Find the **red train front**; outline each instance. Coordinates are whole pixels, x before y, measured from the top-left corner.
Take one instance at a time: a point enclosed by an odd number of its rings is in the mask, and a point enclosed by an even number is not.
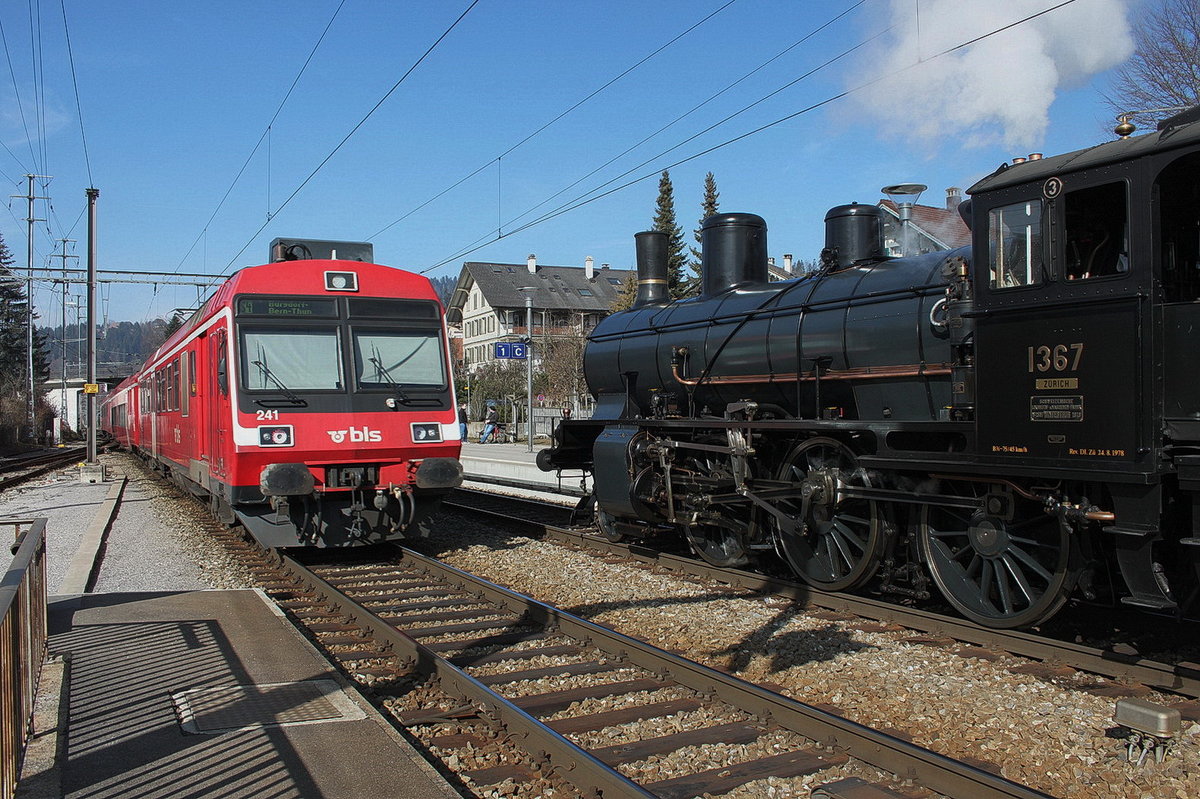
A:
[[[343,546],[427,533],[426,521],[446,492],[461,484],[460,446],[443,309],[429,281],[421,276],[370,262],[370,244],[276,240],[271,249],[275,263],[243,269],[230,278],[141,368],[102,402],[102,422],[116,437],[210,503],[214,512],[228,523],[237,518],[266,546]]]

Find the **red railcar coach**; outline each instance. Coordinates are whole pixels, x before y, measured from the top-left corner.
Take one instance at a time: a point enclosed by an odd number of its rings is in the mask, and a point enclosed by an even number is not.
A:
[[[427,521],[444,494],[461,483],[460,442],[443,309],[428,278],[371,262],[370,244],[276,239],[271,248],[275,262],[238,271],[128,379],[102,400],[102,424],[115,438],[201,498],[226,522],[240,521],[267,546],[347,546],[428,533]]]

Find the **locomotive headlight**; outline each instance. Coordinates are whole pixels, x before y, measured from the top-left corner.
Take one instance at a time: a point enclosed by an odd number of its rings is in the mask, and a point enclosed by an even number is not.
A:
[[[293,428],[290,424],[283,426],[264,426],[258,428],[259,445],[265,447],[284,447],[293,446],[294,442],[293,435]]]
[[[442,442],[441,425],[437,423],[412,423],[411,428],[413,441],[418,443],[425,442]]]

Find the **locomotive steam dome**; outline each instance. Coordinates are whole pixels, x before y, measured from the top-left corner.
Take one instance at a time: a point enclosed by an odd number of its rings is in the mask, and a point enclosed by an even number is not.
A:
[[[882,211],[875,205],[852,203],[831,208],[825,216],[826,234],[825,247],[840,270],[857,262],[884,258]]]
[[[701,231],[703,291],[703,297],[711,297],[747,283],[764,283],[768,282],[766,231],[766,224],[762,217],[748,213],[714,214],[704,220]]]

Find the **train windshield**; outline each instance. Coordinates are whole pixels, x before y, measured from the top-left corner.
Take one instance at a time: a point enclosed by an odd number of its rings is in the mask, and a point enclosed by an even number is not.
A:
[[[375,389],[400,387],[444,387],[446,383],[442,345],[437,331],[412,331],[354,330],[353,335],[355,379],[360,389]]]
[[[242,330],[241,365],[244,384],[248,390],[292,391],[341,389],[341,345],[336,329],[320,330],[307,330],[273,327],[259,330]]]

